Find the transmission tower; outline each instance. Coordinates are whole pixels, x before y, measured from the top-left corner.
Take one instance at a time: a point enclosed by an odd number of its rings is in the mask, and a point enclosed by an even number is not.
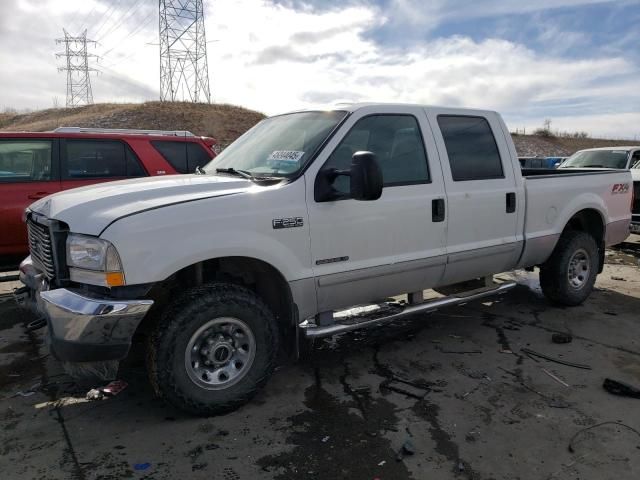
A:
[[[159,0],[160,74],[160,101],[180,101],[205,102],[210,103],[210,95],[203,5],[203,0]]]
[[[96,69],[89,67],[89,57],[98,57],[93,54],[89,54],[87,50],[87,44],[95,44],[96,42],[86,38],[87,33],[86,29],[78,36],[72,36],[63,28],[64,38],[56,39],[56,44],[65,44],[65,52],[61,53],[56,53],[56,57],[65,57],[66,62],[64,67],[58,67],[58,71],[67,71],[67,79],[66,107],[74,107],[89,104],[93,104],[93,99],[90,78],[90,72],[98,71]]]

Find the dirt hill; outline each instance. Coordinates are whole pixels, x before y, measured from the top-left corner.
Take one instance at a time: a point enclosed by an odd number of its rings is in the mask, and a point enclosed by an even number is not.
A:
[[[21,114],[13,113],[0,113],[0,130],[27,131],[42,131],[51,130],[59,126],[102,127],[107,128],[174,129],[191,131],[198,135],[213,136],[223,146],[227,145],[264,117],[263,113],[227,104],[196,104],[185,102],[167,103],[157,102],[148,102],[140,104],[99,104],[69,109],[64,108],[44,110]],[[540,136],[514,134],[513,137],[519,156],[567,156],[580,149],[603,146],[612,146],[631,143],[626,141],[603,140],[588,138],[545,137]]]
[[[148,102],[140,104],[97,104],[74,108],[50,109],[21,114],[9,113],[0,113],[0,130],[17,131],[48,131],[60,126],[74,126],[100,128],[122,128],[188,130],[195,134],[214,137],[223,146],[228,144],[265,117],[262,113],[227,104],[196,104],[185,102]]]
[[[630,140],[609,140],[588,138],[557,137],[553,136],[547,137],[532,135],[511,134],[513,139],[519,156],[553,156],[566,157],[582,149],[600,147],[609,147],[626,145],[630,145],[638,143]]]

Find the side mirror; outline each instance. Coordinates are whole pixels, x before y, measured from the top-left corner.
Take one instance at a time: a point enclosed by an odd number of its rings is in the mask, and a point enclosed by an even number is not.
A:
[[[377,200],[381,197],[383,186],[383,180],[381,168],[375,158],[375,154],[367,151],[358,151],[353,156],[350,171],[351,178],[350,185],[351,198],[363,201]]]
[[[333,168],[321,170],[317,176],[314,188],[314,199],[318,202],[332,201],[340,199],[350,198],[363,201],[376,200],[380,198],[383,186],[382,173],[373,153],[366,151],[358,151],[352,157],[351,165],[349,170],[340,170]],[[338,192],[334,189],[333,184],[338,176],[348,176],[351,178],[349,195]]]

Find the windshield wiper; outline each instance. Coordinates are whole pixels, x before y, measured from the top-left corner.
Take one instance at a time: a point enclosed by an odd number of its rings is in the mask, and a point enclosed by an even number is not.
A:
[[[223,173],[230,174],[242,177],[251,180],[253,180],[255,177],[248,172],[244,170],[239,170],[232,167],[228,167],[230,168],[216,168],[216,173]]]
[[[224,173],[239,176],[254,182],[269,181],[282,181],[284,177],[266,176],[256,176],[245,170],[237,169],[230,167],[228,168],[216,168],[216,173]]]

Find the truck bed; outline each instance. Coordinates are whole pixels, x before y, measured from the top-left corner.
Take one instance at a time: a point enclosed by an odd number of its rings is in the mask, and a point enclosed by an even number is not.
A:
[[[605,234],[605,245],[622,242],[629,233],[630,211],[631,179],[628,171],[607,169],[522,169],[526,201],[526,209],[523,232],[525,247],[519,263],[520,267],[542,264],[548,257],[569,220],[581,211],[586,210],[597,213],[602,221]],[[630,187],[626,190],[622,188],[625,184]]]

